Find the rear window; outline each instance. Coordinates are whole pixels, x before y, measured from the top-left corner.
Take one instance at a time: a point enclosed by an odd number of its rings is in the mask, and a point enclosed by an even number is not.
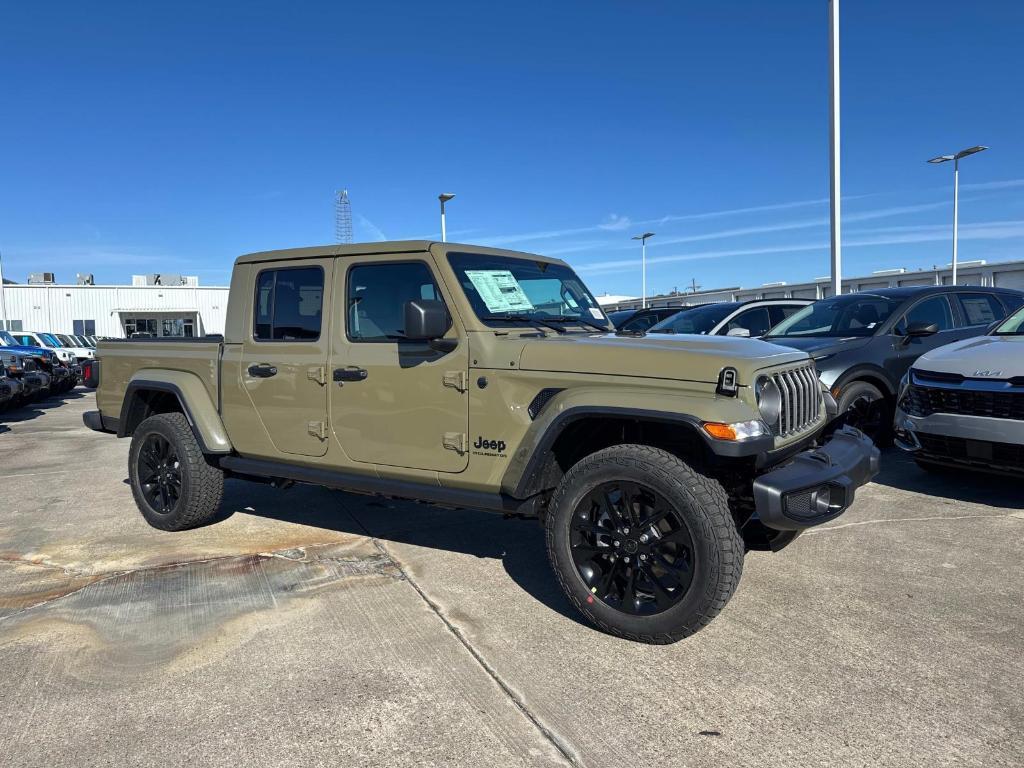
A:
[[[322,268],[316,267],[289,268],[265,270],[257,275],[254,312],[253,338],[258,341],[314,341],[319,339],[321,329],[324,274]]]
[[[958,294],[960,305],[964,313],[966,326],[973,326],[988,325],[1005,317],[1005,310],[999,301],[993,296],[989,294]]]

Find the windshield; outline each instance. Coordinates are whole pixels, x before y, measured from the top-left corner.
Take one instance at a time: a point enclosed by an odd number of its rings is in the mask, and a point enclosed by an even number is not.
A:
[[[76,341],[67,335],[61,334],[55,334],[60,343],[66,347],[81,346],[79,342]]]
[[[599,325],[602,330],[611,330],[607,319],[596,300],[572,269],[563,265],[521,258],[461,253],[449,253],[449,261],[466,296],[478,317],[489,325],[537,322],[574,322],[587,326]]]
[[[62,345],[52,334],[43,333],[38,335],[46,346],[58,348],[62,346]]]
[[[18,346],[20,345],[18,341],[6,331],[0,329],[0,343],[7,346]]]
[[[994,332],[995,335],[1024,335],[1024,306],[1012,314],[1002,323],[998,326]]]
[[[776,326],[765,338],[792,337],[866,337],[874,334],[901,302],[891,298],[875,295],[851,295],[836,298],[824,299],[809,305]]]
[[[733,311],[737,305],[730,303],[711,304],[685,309],[654,325],[649,329],[648,333],[685,334],[707,334]]]

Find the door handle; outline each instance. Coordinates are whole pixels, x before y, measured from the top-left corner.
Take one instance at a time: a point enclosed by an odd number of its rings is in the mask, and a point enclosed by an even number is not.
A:
[[[368,374],[366,369],[353,366],[343,368],[333,369],[333,381],[337,382],[352,381],[361,381],[366,379]]]
[[[249,375],[258,378],[269,378],[275,376],[278,372],[276,367],[268,364],[253,364],[247,368]]]

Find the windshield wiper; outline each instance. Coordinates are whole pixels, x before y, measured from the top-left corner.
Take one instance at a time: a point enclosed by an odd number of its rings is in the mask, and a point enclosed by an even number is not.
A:
[[[559,326],[547,321],[549,319],[541,319],[531,315],[507,313],[500,315],[485,315],[481,316],[481,320],[488,321],[525,322],[544,327],[554,331],[559,334],[566,333],[565,329]]]
[[[589,320],[581,316],[570,316],[560,315],[558,316],[549,316],[544,319],[554,322],[571,323],[575,322],[584,325],[589,326],[605,333],[609,332],[608,328],[597,323]]]

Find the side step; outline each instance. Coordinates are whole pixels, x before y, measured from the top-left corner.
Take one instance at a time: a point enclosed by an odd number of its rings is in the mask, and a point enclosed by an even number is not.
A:
[[[232,474],[257,478],[280,479],[349,491],[432,503],[448,507],[478,509],[493,512],[529,515],[535,515],[539,496],[523,500],[506,495],[448,488],[432,484],[381,478],[332,470],[294,465],[286,463],[259,459],[249,459],[236,456],[219,457],[219,466]]]

